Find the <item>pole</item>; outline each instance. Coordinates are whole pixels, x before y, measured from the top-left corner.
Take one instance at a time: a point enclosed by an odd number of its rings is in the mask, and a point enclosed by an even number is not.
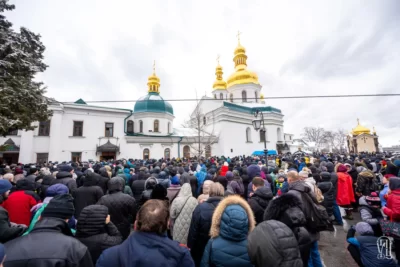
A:
[[[263,126],[264,138],[264,151],[266,163],[266,165],[268,160],[267,155],[268,157],[268,151],[266,143],[266,132],[264,119],[263,114],[264,113],[260,112]]]

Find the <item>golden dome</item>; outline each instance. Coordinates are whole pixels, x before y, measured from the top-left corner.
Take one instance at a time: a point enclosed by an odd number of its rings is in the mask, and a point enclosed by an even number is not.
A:
[[[153,66],[153,71],[152,75],[148,77],[148,84],[147,82],[148,88],[148,92],[151,93],[159,93],[160,81],[160,80],[155,73],[155,60]]]
[[[223,77],[223,72],[222,67],[219,63],[219,55],[217,58],[218,66],[217,64],[215,75],[216,75],[216,79],[213,84],[213,89],[216,90],[226,90],[227,85],[225,81],[224,82],[222,75]]]
[[[260,94],[260,99],[263,100],[264,98],[264,94]]]
[[[352,135],[369,134],[370,134],[371,130],[365,127],[360,125],[359,119],[357,119],[358,123],[358,124],[352,131]]]
[[[235,72],[231,75],[230,76],[227,81],[227,86],[228,88],[234,85],[239,84],[246,84],[250,83],[259,84],[258,78],[257,74],[248,70],[247,69],[247,60],[246,49],[240,44],[240,40],[238,37],[238,45],[234,51],[234,56],[233,60],[235,63]]]

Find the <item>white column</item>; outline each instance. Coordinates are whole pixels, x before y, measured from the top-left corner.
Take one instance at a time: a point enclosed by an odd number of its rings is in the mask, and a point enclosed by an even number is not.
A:
[[[60,110],[53,110],[53,115],[51,119],[50,130],[49,154],[48,160],[53,162],[57,161],[61,162],[68,159],[63,159],[61,158],[62,152],[61,146],[62,124],[62,111]]]
[[[19,159],[18,161],[24,164],[34,163],[36,159],[36,157],[33,153],[33,139],[34,131],[25,131],[23,130],[18,132],[22,133],[21,134],[20,146]]]

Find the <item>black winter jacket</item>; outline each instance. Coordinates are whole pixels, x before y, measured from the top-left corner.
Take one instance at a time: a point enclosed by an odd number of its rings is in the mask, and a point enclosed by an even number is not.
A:
[[[99,171],[99,179],[98,186],[103,190],[103,194],[106,194],[107,190],[108,190],[107,185],[110,178],[108,174],[107,169],[104,167],[102,167]]]
[[[248,235],[248,252],[251,263],[256,266],[287,267],[299,267],[303,266],[297,242],[291,229],[283,223],[276,220],[269,220],[261,223]]]
[[[331,181],[331,174],[327,172],[323,172],[322,171],[321,176],[322,181],[318,184],[318,187],[321,191],[324,196],[324,199],[322,203],[321,203],[325,208],[329,216],[333,216],[333,205],[336,198],[334,187]]]
[[[212,222],[213,213],[216,207],[222,199],[222,197],[209,197],[206,201],[197,206],[193,212],[192,217],[191,223],[188,236],[188,241],[187,245],[191,250],[190,252],[194,261],[196,266],[200,266],[201,260],[207,243],[210,238],[209,234]]]
[[[66,185],[68,188],[71,195],[77,188],[77,184],[76,181],[72,178],[72,174],[68,172],[58,172],[56,176],[56,179],[52,181],[52,185],[55,184],[60,183]]]
[[[74,197],[75,217],[77,219],[79,219],[80,212],[86,207],[97,203],[103,195],[103,191],[98,185],[100,175],[89,171],[84,178],[83,185],[84,186],[80,187],[72,193],[73,199]]]
[[[149,177],[145,182],[144,186],[144,190],[142,194],[139,202],[138,209],[140,209],[140,207],[144,205],[144,204],[147,200],[151,199],[151,194],[156,185],[157,185],[158,181],[157,179],[153,177]]]
[[[10,240],[14,239],[23,234],[23,233],[26,228],[20,227],[12,227],[9,220],[8,212],[2,207],[0,207],[0,243],[5,243],[9,241]]]
[[[144,188],[146,180],[136,180],[135,182],[134,180],[131,186],[131,189],[134,197],[137,203],[139,203],[141,197],[144,190]]]
[[[332,162],[328,162],[326,165],[327,171],[328,172],[331,174],[331,181],[334,187],[334,194],[336,197],[337,193],[337,187],[338,177],[336,172],[334,172],[334,166]]]
[[[43,218],[37,222],[33,230],[27,235],[18,238],[6,243],[5,247],[7,254],[4,265],[6,267],[21,267],[30,266],[51,267],[55,266],[62,267],[89,267],[94,266],[88,248],[73,237],[67,223],[61,219],[48,217],[50,218]]]
[[[43,201],[46,196],[47,188],[51,186],[53,181],[55,180],[54,176],[52,175],[47,175],[42,177],[42,181],[39,185],[37,190],[40,197],[42,201]]]
[[[253,211],[256,221],[257,224],[261,223],[263,220],[264,213],[270,201],[273,197],[273,194],[270,188],[264,186],[257,189],[248,201],[248,202],[250,206]]]
[[[122,237],[115,225],[111,222],[105,225],[105,220],[108,214],[108,208],[102,205],[90,205],[82,210],[80,217],[77,224],[77,231],[75,237],[88,247],[94,265],[96,264],[97,260],[103,251],[108,248],[122,243]]]
[[[134,198],[128,195],[123,193],[123,183],[119,178],[115,177],[110,180],[108,184],[109,195],[105,195],[96,203],[108,207],[109,213],[112,221],[118,229],[124,240],[129,236],[131,227],[130,227],[136,217],[136,203]]]

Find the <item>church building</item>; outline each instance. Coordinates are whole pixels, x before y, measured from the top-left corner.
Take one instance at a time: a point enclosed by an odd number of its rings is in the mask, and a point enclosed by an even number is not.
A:
[[[174,127],[174,111],[172,105],[162,98],[160,92],[161,82],[155,71],[149,76],[147,86],[147,95],[139,98],[132,109],[113,108],[91,105],[80,99],[73,103],[54,102],[48,107],[54,112],[49,121],[33,123],[38,127],[34,131],[13,130],[5,137],[0,137],[0,162],[13,163],[29,163],[53,161],[83,161],[128,158],[138,159],[183,157],[187,158],[199,155],[209,157],[213,155],[224,156],[250,155],[255,151],[263,150],[265,140],[269,151],[288,152],[289,148],[285,141],[283,113],[280,109],[267,105],[264,100],[257,74],[247,69],[247,57],[245,48],[241,45],[240,39],[233,58],[235,70],[225,82],[223,75],[223,68],[218,64],[215,71],[216,79],[212,87],[212,97],[204,96],[198,103],[191,115],[190,124],[187,128]],[[263,112],[265,131],[256,131],[252,125],[255,112]]]
[[[377,134],[375,130],[375,128],[373,128],[373,132],[371,135],[371,130],[361,125],[359,119],[357,119],[358,124],[351,132],[347,137],[347,143],[349,150],[350,153],[357,153],[366,152],[370,153],[375,152],[379,152],[379,143]]]

